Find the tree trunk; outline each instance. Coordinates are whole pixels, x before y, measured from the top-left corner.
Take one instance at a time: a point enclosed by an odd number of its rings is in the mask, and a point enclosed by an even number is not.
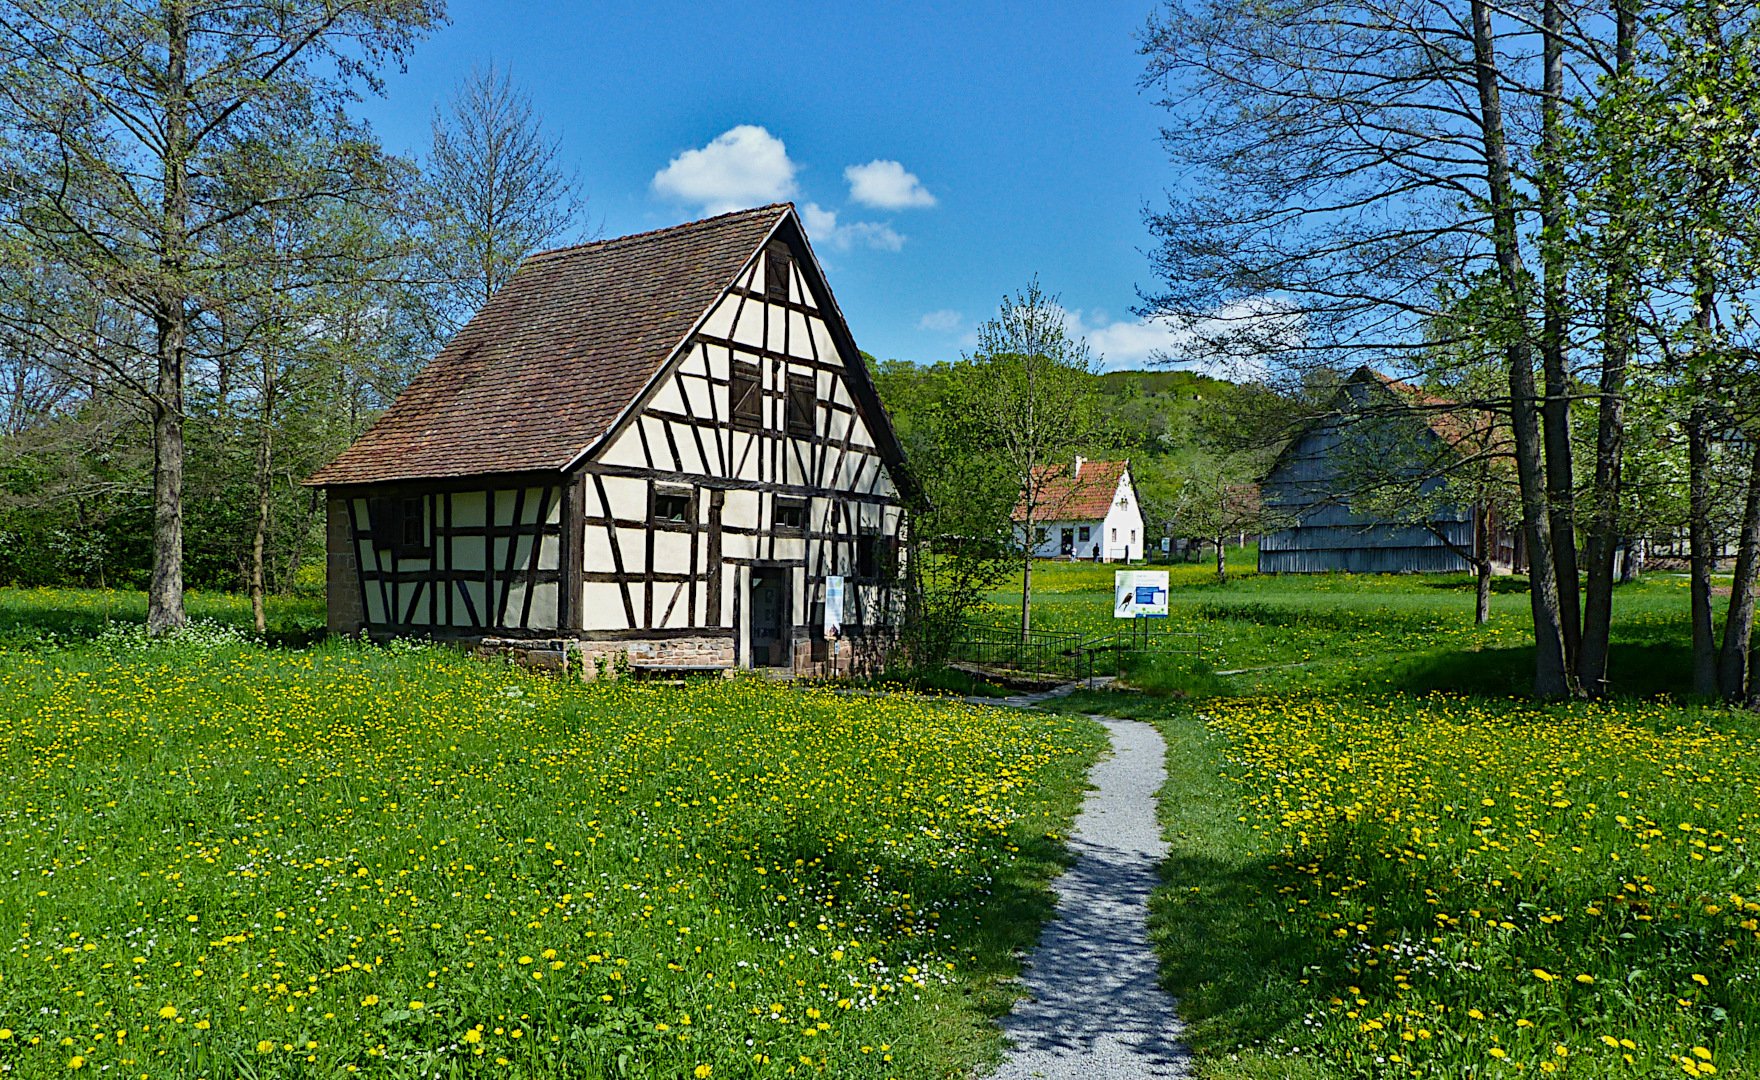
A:
[[[1028,546],[1026,555],[1023,562],[1022,609],[1020,625],[1021,639],[1024,644],[1029,636],[1031,626],[1031,616],[1030,609],[1032,590],[1033,552],[1031,546]],[[1029,516],[1028,531],[1029,545],[1033,534],[1031,520]]]
[[[1475,625],[1482,626],[1489,622],[1493,563],[1491,543],[1490,515],[1484,506],[1475,510],[1475,543],[1476,553],[1473,561],[1476,577]]]
[[[1755,611],[1754,594],[1756,583],[1760,581],[1760,446],[1756,446],[1749,471],[1740,538],[1727,617],[1724,626],[1719,671],[1719,691],[1728,703],[1741,703],[1748,698],[1750,644]]]
[[[1689,467],[1689,544],[1693,694],[1708,699],[1717,693],[1716,662],[1713,629],[1711,586],[1713,556],[1710,514],[1709,418],[1704,404],[1695,402],[1691,408],[1688,421]]]
[[[1227,580],[1225,536],[1215,536],[1216,575],[1219,583],[1226,584]]]
[[[152,413],[155,458],[153,488],[153,563],[148,595],[148,632],[158,634],[179,628],[187,622],[183,599],[183,491],[184,469],[183,397],[188,314],[184,287],[189,206],[188,169],[187,61],[189,44],[189,20],[184,0],[168,0],[164,7],[168,54],[164,95],[165,115],[163,216],[159,238],[160,272],[156,321],[157,352]]]
[[[1626,230],[1632,182],[1630,160],[1616,130],[1612,138],[1611,207],[1605,232],[1610,244],[1605,259],[1608,275],[1604,298],[1594,487],[1587,541],[1587,570],[1583,627],[1577,665],[1579,684],[1592,696],[1606,695],[1615,562],[1618,540],[1624,440],[1625,393],[1628,365],[1633,350],[1631,320],[1632,289]],[[1616,0],[1616,93],[1626,88],[1635,66],[1636,0]]]
[[[1541,698],[1564,697],[1570,692],[1563,624],[1552,546],[1532,355],[1528,340],[1526,273],[1521,263],[1501,103],[1491,15],[1488,0],[1472,0],[1475,67],[1486,153],[1487,178],[1493,222],[1493,246],[1514,325],[1506,352],[1511,398],[1511,416],[1530,573],[1530,597],[1536,644],[1534,692]]]
[[[275,394],[276,390],[272,350],[266,349],[263,370],[262,399],[259,423],[259,435],[255,457],[255,482],[256,508],[249,587],[255,629],[260,635],[266,631],[265,595],[266,589],[265,549],[270,520],[272,476],[272,442]]]
[[[1542,7],[1543,56],[1542,125],[1540,150],[1539,201],[1541,222],[1542,302],[1543,313],[1540,348],[1545,394],[1541,415],[1544,442],[1548,521],[1552,541],[1566,664],[1574,664],[1580,647],[1581,616],[1575,530],[1574,479],[1570,422],[1570,390],[1567,366],[1567,264],[1565,254],[1564,175],[1560,112],[1564,91],[1563,52],[1563,17],[1558,0],[1544,0]]]

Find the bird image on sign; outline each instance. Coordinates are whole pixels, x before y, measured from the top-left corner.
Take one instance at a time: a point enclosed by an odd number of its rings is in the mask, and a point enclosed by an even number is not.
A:
[[[1168,613],[1168,598],[1169,576],[1166,571],[1116,571],[1115,576],[1115,618],[1167,617]]]

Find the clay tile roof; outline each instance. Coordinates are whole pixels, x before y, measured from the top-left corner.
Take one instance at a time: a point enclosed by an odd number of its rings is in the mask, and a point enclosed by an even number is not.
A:
[[[1487,418],[1474,416],[1456,401],[1435,395],[1411,383],[1395,379],[1363,365],[1352,377],[1358,380],[1371,379],[1385,387],[1419,413],[1429,428],[1448,445],[1456,447],[1481,434]],[[1475,418],[1482,422],[1475,425]]]
[[[654,376],[793,206],[779,203],[664,229],[534,254],[404,390],[388,410],[343,453],[304,482],[316,486],[562,469],[601,437]]]
[[[1077,473],[1073,462],[1035,467],[1034,474],[1040,483],[1040,505],[1035,516],[1038,521],[1069,521],[1105,519],[1116,494],[1120,480],[1128,469],[1128,461],[1106,461],[1084,460]],[[1014,521],[1024,520],[1026,513],[1024,502],[1017,504],[1013,514]]]

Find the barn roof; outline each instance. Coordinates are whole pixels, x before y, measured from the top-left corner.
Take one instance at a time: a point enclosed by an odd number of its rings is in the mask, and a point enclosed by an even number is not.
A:
[[[1349,381],[1377,383],[1393,392],[1396,397],[1419,414],[1431,431],[1453,448],[1479,433],[1472,416],[1463,415],[1461,403],[1435,395],[1414,384],[1393,378],[1366,366],[1359,367]]]
[[[1075,521],[1104,519],[1109,511],[1121,479],[1128,473],[1128,461],[1100,461],[1079,459],[1071,464],[1057,463],[1035,467],[1033,473],[1040,485],[1040,499],[1036,519],[1040,521]],[[1012,513],[1015,521],[1024,520],[1026,516],[1025,496]]]
[[[534,254],[402,392],[389,409],[343,453],[304,482],[311,487],[564,469],[608,432],[776,229],[794,213],[791,204],[776,204],[644,233]]]

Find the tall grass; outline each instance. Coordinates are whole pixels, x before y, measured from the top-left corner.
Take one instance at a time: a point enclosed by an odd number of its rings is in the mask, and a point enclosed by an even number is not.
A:
[[[81,646],[0,653],[0,847],[9,862],[0,893],[9,944],[0,953],[0,1069],[11,1075],[289,1076],[355,1072],[414,1077],[479,1071],[522,1076],[930,1076],[961,1072],[996,1051],[989,1019],[1013,998],[1004,981],[1050,906],[1044,887],[1101,736],[1089,722],[899,699],[853,698],[738,679],[672,687],[567,684],[438,649],[336,642],[308,650],[267,650],[220,630],[158,642],[118,631]]]

